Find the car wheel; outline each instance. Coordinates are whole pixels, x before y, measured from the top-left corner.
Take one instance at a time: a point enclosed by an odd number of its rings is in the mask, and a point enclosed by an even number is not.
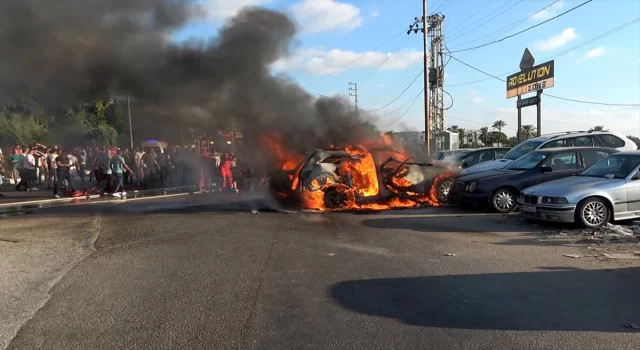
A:
[[[336,188],[330,188],[325,191],[324,196],[324,204],[327,209],[338,209],[344,207],[347,201],[347,195],[344,191],[340,191]]]
[[[448,197],[451,187],[453,184],[453,180],[451,179],[446,179],[439,181],[436,185],[436,192],[439,203],[443,204],[448,202]]]
[[[597,198],[587,198],[578,206],[578,210],[576,212],[576,222],[584,227],[591,228],[598,228],[607,224],[611,217],[611,212],[604,200]]]
[[[491,198],[491,203],[493,208],[497,211],[501,213],[509,213],[514,211],[517,207],[516,199],[517,197],[516,193],[512,190],[508,188],[500,188],[494,192]]]

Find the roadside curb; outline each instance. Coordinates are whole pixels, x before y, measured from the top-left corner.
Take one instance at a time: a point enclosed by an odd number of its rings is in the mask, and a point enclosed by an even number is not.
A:
[[[69,197],[45,199],[41,199],[37,200],[16,202],[6,203],[0,203],[0,208],[9,207],[15,207],[25,205],[31,205],[55,203],[60,203],[78,201],[88,201],[92,199],[102,198],[103,196],[99,194],[92,195],[86,196]],[[143,197],[145,198],[158,197],[158,196],[167,195],[166,191],[167,192],[179,190],[183,190],[185,191],[180,193],[198,193],[204,191],[189,191],[188,187],[168,187],[164,188],[145,190],[136,190],[127,192],[136,195],[143,195],[147,193],[159,192],[163,193],[156,196]],[[113,199],[118,199],[118,197],[113,197]]]

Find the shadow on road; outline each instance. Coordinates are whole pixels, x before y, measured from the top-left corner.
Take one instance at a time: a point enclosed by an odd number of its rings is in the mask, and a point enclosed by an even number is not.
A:
[[[341,282],[331,286],[328,292],[335,302],[346,309],[363,314],[381,317],[393,318],[405,323],[418,326],[467,329],[518,330],[626,332],[640,332],[622,326],[631,322],[640,323],[640,304],[636,298],[640,287],[640,268],[627,268],[616,270],[578,270],[556,269],[540,272],[445,276],[359,280]]]
[[[500,232],[519,233],[538,233],[541,229],[523,223],[513,217],[500,214],[493,214],[473,216],[461,213],[453,215],[448,214],[421,216],[391,217],[383,218],[367,219],[362,221],[362,225],[373,228],[384,229],[401,229],[412,230],[422,232],[492,232],[496,233]]]

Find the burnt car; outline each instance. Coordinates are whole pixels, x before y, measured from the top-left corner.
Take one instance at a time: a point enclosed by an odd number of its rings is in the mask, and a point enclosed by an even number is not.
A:
[[[270,175],[270,188],[281,198],[293,199],[304,205],[305,199],[310,196],[320,202],[318,206],[328,209],[347,209],[375,203],[384,204],[395,198],[413,202],[416,206],[436,204],[441,199],[446,200],[448,187],[438,190],[440,183],[439,177],[451,169],[445,166],[435,165],[429,161],[419,161],[411,159],[400,161],[392,156],[384,157],[386,150],[375,150],[356,154],[342,150],[315,150],[306,154],[302,161],[294,169],[278,171]],[[375,160],[385,159],[380,162]]]

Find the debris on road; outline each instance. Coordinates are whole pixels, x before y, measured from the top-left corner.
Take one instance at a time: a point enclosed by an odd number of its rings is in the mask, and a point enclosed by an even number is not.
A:
[[[581,255],[575,254],[565,254],[562,256],[566,257],[571,258],[581,258]]]
[[[637,255],[633,253],[621,254],[607,253],[603,253],[602,255],[607,258],[613,260],[640,260],[640,255]]]
[[[445,253],[444,256],[456,256],[456,254],[452,253]]]

